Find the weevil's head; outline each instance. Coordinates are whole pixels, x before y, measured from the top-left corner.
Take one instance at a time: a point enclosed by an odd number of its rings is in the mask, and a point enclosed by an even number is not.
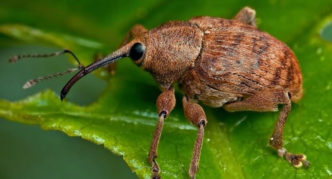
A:
[[[169,22],[149,31],[141,31],[140,33],[132,34],[134,35],[130,41],[114,52],[101,60],[93,63],[82,69],[68,81],[61,91],[61,99],[63,99],[75,82],[76,83],[82,77],[98,68],[114,62],[124,57],[130,57],[134,63],[145,70],[150,72],[162,88],[167,88],[179,79],[187,69],[194,66],[195,62],[199,55],[202,47],[202,43],[203,33],[198,27],[188,22],[174,21],[176,22]]]

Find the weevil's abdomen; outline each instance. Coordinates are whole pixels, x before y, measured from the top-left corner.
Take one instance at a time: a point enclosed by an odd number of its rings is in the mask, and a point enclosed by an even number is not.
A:
[[[286,45],[265,32],[261,32],[254,27],[237,21],[218,18],[204,17],[200,17],[189,20],[200,27],[204,31],[203,46],[199,57],[196,62],[195,67],[186,73],[181,82],[186,94],[196,97],[204,103],[211,106],[220,107],[225,103],[247,97],[264,90],[282,90],[290,93],[292,101],[298,101],[302,95],[302,75],[296,58],[294,54]]]

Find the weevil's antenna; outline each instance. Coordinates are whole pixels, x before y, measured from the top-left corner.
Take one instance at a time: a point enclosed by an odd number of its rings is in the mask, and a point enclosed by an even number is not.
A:
[[[23,89],[31,88],[32,87],[41,81],[57,77],[62,76],[66,74],[74,72],[81,69],[82,68],[84,67],[78,66],[80,67],[73,68],[69,68],[69,69],[65,71],[52,74],[44,76],[29,80],[23,85]]]
[[[66,53],[71,55],[75,59],[79,66],[81,66],[81,64],[79,60],[73,52],[67,49],[64,49],[64,50],[56,52],[44,54],[30,54],[16,55],[12,56],[9,60],[10,63],[13,63],[25,58],[44,58],[48,57],[57,56],[64,54],[66,54]]]
[[[73,52],[67,49],[64,49],[64,50],[56,52],[44,54],[30,54],[16,55],[12,56],[9,60],[10,63],[14,63],[22,59],[27,58],[45,58],[54,56],[58,56],[64,54],[69,54],[75,59],[78,64],[78,67],[74,68],[70,68],[67,70],[63,72],[60,72],[53,74],[40,77],[28,81],[23,85],[23,89],[26,89],[31,87],[44,80],[53,78],[65,75],[66,74],[82,69],[84,67],[80,62],[79,60]]]

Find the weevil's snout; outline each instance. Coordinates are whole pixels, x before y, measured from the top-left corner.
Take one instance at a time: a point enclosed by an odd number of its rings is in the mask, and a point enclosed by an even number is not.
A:
[[[60,95],[62,101],[62,98],[63,100],[73,85],[80,79],[91,72],[103,66],[113,63],[118,60],[124,57],[128,57],[128,56],[138,65],[142,63],[144,57],[145,51],[145,47],[141,42],[135,41],[133,40],[116,51],[106,57],[83,68],[71,78],[63,88]]]
[[[73,85],[80,79],[91,72],[101,67],[114,62],[124,57],[128,56],[127,53],[114,53],[101,60],[91,64],[86,67],[84,67],[70,79],[67,83],[63,88],[60,95],[61,100],[63,100]]]

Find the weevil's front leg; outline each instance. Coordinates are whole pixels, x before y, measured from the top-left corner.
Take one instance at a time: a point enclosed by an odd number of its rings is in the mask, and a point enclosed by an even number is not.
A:
[[[306,168],[307,167],[309,166],[309,162],[306,160],[306,156],[303,154],[297,154],[289,153],[283,146],[283,132],[284,126],[291,108],[291,102],[289,98],[287,103],[283,105],[282,110],[281,110],[273,133],[271,138],[270,139],[270,145],[276,149],[278,153],[279,156],[284,158],[291,163],[294,167],[298,168],[302,166],[303,164]]]
[[[156,179],[160,178],[159,173],[160,169],[155,159],[157,158],[157,153],[158,145],[161,135],[164,122],[164,120],[171,112],[175,106],[176,102],[176,99],[174,93],[174,88],[172,88],[162,92],[158,97],[156,103],[157,111],[159,116],[159,120],[157,125],[156,126],[151,144],[150,149],[148,156],[148,160],[152,165],[151,172],[152,170],[152,179]]]
[[[204,129],[207,122],[205,113],[203,109],[199,104],[192,102],[187,99],[187,97],[183,97],[183,106],[185,117],[194,125],[195,125],[199,128],[198,131],[196,140],[194,145],[193,154],[188,173],[191,179],[195,178],[196,174],[198,170],[199,162],[200,155],[202,147],[204,135]]]
[[[247,7],[242,8],[235,16],[233,19],[239,21],[256,27],[256,22],[255,18],[256,12],[255,10],[251,8],[246,6]]]

